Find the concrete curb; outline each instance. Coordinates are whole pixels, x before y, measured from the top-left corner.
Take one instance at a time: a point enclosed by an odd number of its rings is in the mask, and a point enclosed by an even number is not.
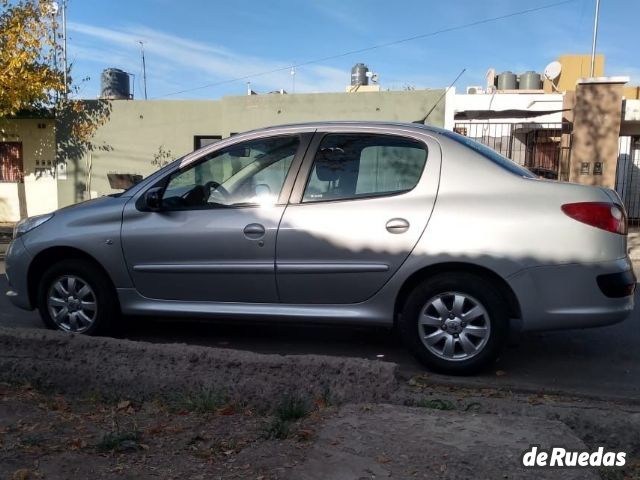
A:
[[[231,399],[267,407],[279,403],[285,394],[300,395],[314,399],[328,396],[336,403],[388,401],[399,386],[397,365],[385,362],[311,355],[289,356],[256,354],[251,352],[176,344],[153,344],[108,338],[98,338],[39,330],[0,328],[0,381],[31,383],[39,387],[49,387],[61,392],[76,394],[98,393],[110,397],[140,399],[205,389],[220,392]]]

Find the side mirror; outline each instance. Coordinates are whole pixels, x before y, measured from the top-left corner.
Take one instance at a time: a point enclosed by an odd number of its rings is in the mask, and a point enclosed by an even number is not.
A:
[[[162,203],[163,187],[156,187],[147,191],[144,196],[144,204],[148,210],[153,211],[160,211],[162,208]]]

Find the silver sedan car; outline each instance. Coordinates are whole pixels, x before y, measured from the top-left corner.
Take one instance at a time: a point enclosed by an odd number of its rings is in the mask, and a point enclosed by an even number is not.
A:
[[[23,309],[37,308],[48,328],[87,334],[106,333],[122,315],[189,316],[377,325],[397,328],[408,348],[430,369],[455,374],[473,373],[496,358],[510,330],[528,331],[609,325],[625,319],[633,309],[634,274],[626,250],[627,216],[616,193],[608,189],[538,179],[527,170],[478,143],[452,132],[414,124],[354,122],[330,122],[273,127],[241,134],[206,147],[173,162],[123,193],[108,196],[21,221],[5,260],[12,302]]]

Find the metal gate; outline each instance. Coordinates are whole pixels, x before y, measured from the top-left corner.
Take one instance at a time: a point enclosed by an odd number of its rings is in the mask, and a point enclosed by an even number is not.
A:
[[[469,137],[490,147],[506,157],[527,168],[538,176],[551,179],[568,180],[571,149],[571,123],[567,122],[549,123],[503,123],[481,122],[455,123],[454,131]]]
[[[640,225],[640,136],[624,136],[619,138],[618,160],[616,174],[616,180],[615,189],[622,199],[628,215],[630,224],[636,225]]]

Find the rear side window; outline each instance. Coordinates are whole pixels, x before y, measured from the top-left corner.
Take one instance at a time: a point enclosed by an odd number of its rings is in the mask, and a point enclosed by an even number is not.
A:
[[[422,174],[427,158],[427,149],[425,145],[415,140],[393,136],[362,134],[329,134],[324,137],[317,151],[305,190],[302,201],[309,202],[350,199],[398,194],[412,190],[417,184]]]
[[[504,169],[512,173],[522,177],[537,178],[532,172],[509,159],[501,155],[489,147],[479,142],[473,140],[460,134],[448,131],[442,131],[441,134],[457,142],[462,144],[478,153]]]

